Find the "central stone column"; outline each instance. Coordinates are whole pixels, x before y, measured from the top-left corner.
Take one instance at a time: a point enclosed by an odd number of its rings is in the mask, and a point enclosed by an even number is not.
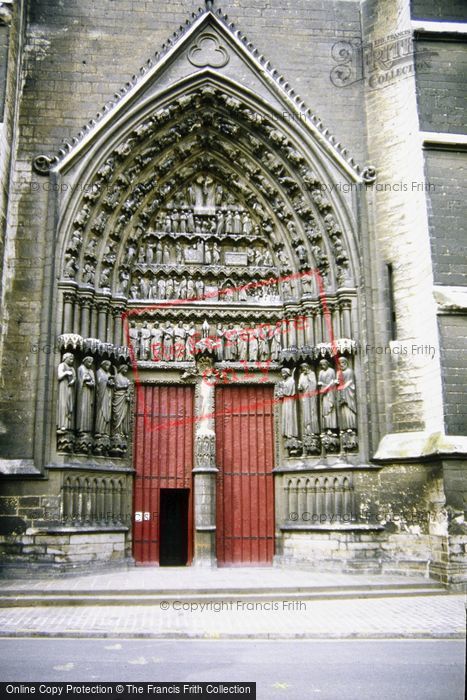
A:
[[[199,380],[196,385],[195,398],[195,456],[193,473],[194,479],[194,566],[203,566],[207,567],[216,566],[216,476],[218,472],[216,465],[216,444],[214,412],[215,408],[215,383],[212,371],[212,363],[210,359],[203,358],[198,361]]]

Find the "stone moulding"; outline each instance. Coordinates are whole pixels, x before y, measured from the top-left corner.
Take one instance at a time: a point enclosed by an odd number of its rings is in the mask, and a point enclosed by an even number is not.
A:
[[[105,126],[117,108],[126,103],[167,65],[174,55],[187,45],[191,38],[206,27],[212,27],[217,30],[243,55],[275,90],[286,104],[306,122],[309,130],[326,148],[356,181],[371,183],[376,179],[375,167],[371,166],[360,166],[350,155],[347,150],[330,132],[323,124],[320,118],[309,109],[303,100],[273,66],[229,19],[220,9],[215,13],[208,9],[201,8],[175,32],[158,53],[145,64],[126,84],[82,129],[77,135],[63,145],[55,155],[37,155],[33,161],[33,166],[38,174],[45,175],[53,168],[55,169],[75,153],[78,148],[89,141],[99,129]],[[217,69],[226,64],[216,65]]]

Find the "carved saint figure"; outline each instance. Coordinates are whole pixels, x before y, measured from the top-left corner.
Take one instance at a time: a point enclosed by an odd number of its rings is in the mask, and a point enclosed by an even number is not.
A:
[[[306,362],[301,365],[301,372],[298,382],[298,390],[300,398],[301,412],[301,419],[302,435],[319,434],[318,409],[318,398],[317,383],[315,375],[312,369]]]
[[[218,323],[216,331],[216,335],[215,356],[217,361],[222,361],[224,358],[224,330],[221,323]]]
[[[162,359],[165,361],[172,361],[174,358],[174,330],[171,326],[169,321],[167,321],[163,330],[163,350]]]
[[[270,358],[269,339],[269,329],[264,327],[260,327],[256,330],[258,330],[259,345],[258,353],[258,357],[260,361],[265,361]]]
[[[212,263],[216,265],[220,263],[220,249],[217,243],[214,243],[212,250]]]
[[[145,360],[149,359],[150,354],[151,330],[148,326],[147,321],[144,321],[140,333],[140,359]]]
[[[139,349],[139,330],[136,326],[135,321],[131,321],[129,329],[129,341],[133,351],[133,358],[135,361],[138,357]]]
[[[279,360],[282,348],[282,332],[280,326],[275,325],[273,329],[271,329],[271,358],[274,362]]]
[[[186,331],[185,360],[189,361],[194,359],[195,346],[196,338],[196,330],[193,322],[192,321],[186,329]]]
[[[129,433],[129,419],[130,413],[129,408],[131,399],[130,394],[130,381],[127,376],[128,369],[128,365],[121,365],[116,374],[114,381],[114,390],[112,400],[112,434],[121,436],[126,438]]]
[[[242,321],[238,330],[237,344],[238,360],[241,361],[248,361],[248,340],[249,336],[248,329],[245,329],[245,325]]]
[[[59,431],[73,430],[74,404],[74,387],[76,379],[76,374],[73,365],[74,358],[72,353],[64,353],[62,361],[59,365],[57,374],[59,383],[58,390],[57,427]]]
[[[110,372],[111,364],[109,360],[104,360],[97,372],[96,422],[95,427],[95,431],[97,435],[110,435],[110,429],[112,409],[112,391],[114,380]]]
[[[78,369],[77,392],[77,430],[81,433],[92,433],[93,427],[94,391],[95,387],[95,376],[93,368],[92,370],[93,360],[92,356],[86,356]]]
[[[258,333],[258,329],[253,328],[249,330],[249,347],[248,358],[250,362],[256,362],[258,359],[259,348]]]
[[[288,368],[284,368],[280,371],[283,379],[276,385],[276,397],[280,399],[281,405],[282,413],[281,427],[282,435],[287,438],[294,438],[298,436],[298,422],[297,417],[296,394],[295,381],[291,372]]]
[[[174,327],[174,357],[175,361],[184,361],[185,357],[185,350],[186,330],[181,323],[177,321]]]
[[[320,369],[318,377],[318,387],[320,388],[321,400],[321,408],[322,430],[337,429],[336,400],[336,375],[335,371],[327,360],[323,359],[319,364]]]
[[[346,358],[342,357],[338,360],[342,374],[342,384],[339,384],[338,389],[339,417],[340,430],[356,430],[357,426],[356,415],[357,410],[356,403],[356,393],[354,373],[350,366]]]
[[[225,332],[224,359],[227,361],[236,361],[238,356],[238,347],[237,343],[238,339],[238,329],[234,328],[234,326],[231,322]]]
[[[163,329],[161,329],[158,321],[156,321],[151,331],[151,359],[154,361],[160,361],[162,354],[162,349]]]

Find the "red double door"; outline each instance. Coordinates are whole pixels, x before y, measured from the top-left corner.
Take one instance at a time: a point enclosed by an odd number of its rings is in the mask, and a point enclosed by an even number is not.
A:
[[[133,528],[133,556],[139,564],[183,565],[191,562],[193,554],[193,479],[194,392],[191,386],[140,385],[138,389],[135,434],[135,474]],[[220,565],[270,564],[274,551],[273,435],[273,402],[272,387],[265,385],[234,386],[216,388],[216,447],[218,468],[216,513],[217,517],[217,560]]]

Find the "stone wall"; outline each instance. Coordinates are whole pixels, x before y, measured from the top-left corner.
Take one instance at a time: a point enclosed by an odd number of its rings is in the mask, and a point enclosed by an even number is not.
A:
[[[370,397],[374,408],[373,419],[378,426],[381,437],[390,432],[428,432],[442,430],[443,412],[436,315],[436,307],[432,296],[433,278],[424,184],[425,180],[423,156],[416,134],[419,128],[413,58],[409,51],[405,62],[406,74],[389,76],[380,84],[367,80],[365,95],[368,141],[368,160],[376,167],[377,181],[374,188],[370,188],[367,197],[370,220],[375,228],[375,236],[365,247],[372,266],[366,281],[369,305],[376,310],[373,322],[369,329],[369,346],[367,359],[375,384],[375,394]],[[393,35],[411,36],[411,19],[407,3],[399,0],[389,3],[370,1],[362,4],[362,22],[366,41],[376,47],[391,43]],[[396,317],[397,340],[407,344],[405,353],[397,355],[391,350],[387,327],[387,298],[381,281],[385,279],[387,263],[393,267],[394,308]],[[435,356],[415,350],[411,347],[433,346]],[[371,75],[386,75],[380,65]]]

